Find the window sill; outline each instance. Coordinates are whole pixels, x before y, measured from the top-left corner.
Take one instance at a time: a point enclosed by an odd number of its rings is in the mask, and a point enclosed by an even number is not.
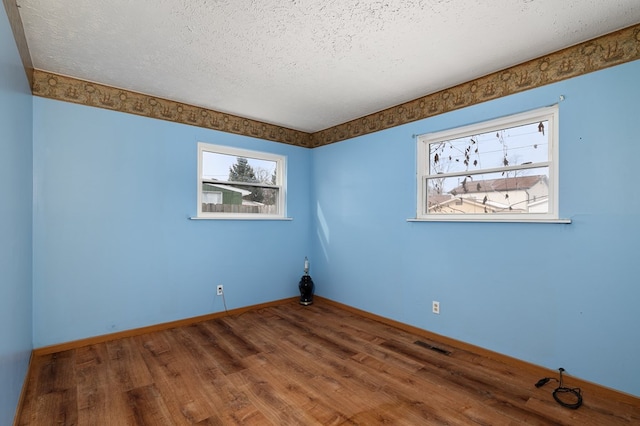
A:
[[[411,218],[406,221],[409,222],[461,222],[484,223],[538,223],[561,224],[570,224],[572,223],[571,219],[528,219],[498,218],[485,219],[481,218]]]
[[[219,217],[189,217],[188,220],[231,220],[252,221],[292,221],[294,218],[286,217],[242,217],[224,216]]]

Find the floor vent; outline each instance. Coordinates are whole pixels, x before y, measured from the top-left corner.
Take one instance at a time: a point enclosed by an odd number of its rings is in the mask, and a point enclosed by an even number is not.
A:
[[[414,344],[445,355],[449,355],[452,353],[451,352],[441,348],[434,346],[433,346],[428,343],[421,341],[415,341]]]

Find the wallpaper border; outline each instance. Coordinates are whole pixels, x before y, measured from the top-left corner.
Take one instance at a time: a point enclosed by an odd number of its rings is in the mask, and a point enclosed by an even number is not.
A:
[[[48,98],[155,118],[298,146],[312,148],[330,144],[361,136],[509,95],[560,81],[628,62],[640,59],[640,23],[603,36],[485,76],[333,127],[314,133],[307,133],[225,113],[87,81],[34,69],[32,90],[34,95]]]
[[[278,142],[305,147],[310,147],[312,138],[311,134],[238,116],[200,107],[91,82],[35,69],[32,93],[37,96],[122,112],[179,123],[185,124]]]

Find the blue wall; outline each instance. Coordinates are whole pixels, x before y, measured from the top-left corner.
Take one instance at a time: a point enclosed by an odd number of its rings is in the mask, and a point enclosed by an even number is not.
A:
[[[640,121],[638,117],[640,61],[631,63],[417,122],[313,150],[314,279],[321,295],[358,308],[553,369],[563,367],[572,375],[640,396],[640,309],[640,288],[637,267],[640,237],[640,196],[635,188],[640,157]],[[566,98],[560,105],[560,216],[572,219],[572,224],[458,223],[406,222],[416,214],[416,143],[412,135],[442,130],[557,103],[561,94]],[[431,314],[431,300],[441,302],[441,315]]]
[[[0,6],[0,424],[7,425],[12,423],[21,389],[26,373],[32,346],[32,249],[31,226],[32,204],[32,100],[29,86],[4,9]]]
[[[215,297],[215,285],[224,284],[227,309],[236,308],[295,296],[310,238],[310,185],[308,177],[312,150],[173,123],[41,98],[34,98],[34,275],[34,346],[38,347],[220,311],[224,309],[222,297]],[[197,145],[199,141],[283,154],[288,157],[288,215],[293,221],[188,220],[196,214]]]

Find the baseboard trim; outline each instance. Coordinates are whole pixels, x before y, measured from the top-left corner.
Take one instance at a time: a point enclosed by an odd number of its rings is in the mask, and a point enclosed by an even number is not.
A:
[[[30,357],[27,368],[25,373],[25,377],[21,389],[21,393],[20,393],[14,417],[13,426],[18,426],[22,412],[22,408],[24,404],[24,401],[26,397],[26,393],[29,379],[32,368],[32,362],[35,356],[32,349]]]
[[[503,363],[515,368],[527,371],[541,377],[557,377],[558,371],[544,367],[481,347],[435,333],[410,325],[365,311],[327,298],[315,295],[316,300],[331,305],[367,318],[444,344],[462,350],[468,351]],[[584,392],[590,393],[631,405],[640,406],[640,398],[633,395],[573,376],[569,376],[572,387],[579,387]]]
[[[123,338],[136,336],[144,334],[178,327],[187,326],[196,323],[223,317],[230,315],[237,315],[248,311],[261,309],[288,303],[298,298],[293,297],[234,309],[226,311],[219,312],[163,323],[101,335],[91,337],[38,348],[34,349],[32,357],[50,354],[114,340]]]

